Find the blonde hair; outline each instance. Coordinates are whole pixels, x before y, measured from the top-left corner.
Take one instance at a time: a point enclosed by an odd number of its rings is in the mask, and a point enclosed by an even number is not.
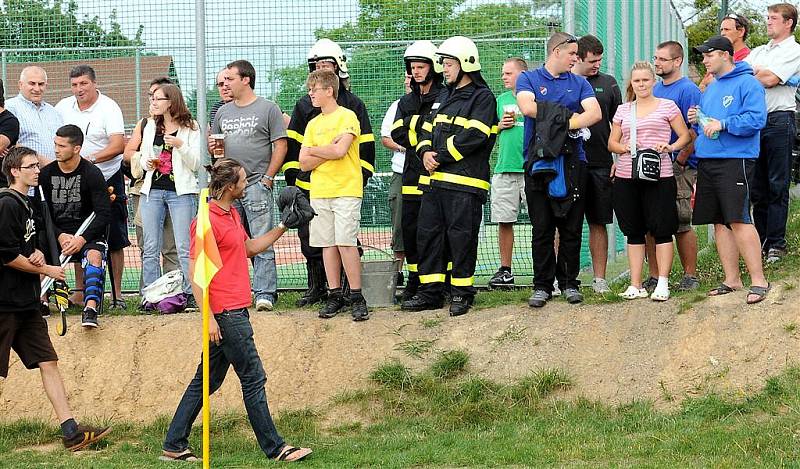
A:
[[[633,90],[632,79],[632,75],[634,71],[639,70],[644,70],[648,71],[651,75],[655,82],[656,76],[654,66],[650,62],[642,61],[638,61],[633,64],[630,72],[628,81],[626,89],[626,101],[629,102],[634,101],[636,97]]]
[[[310,73],[306,81],[306,86],[311,88],[315,85],[318,85],[323,88],[331,87],[333,90],[333,98],[338,100],[339,84],[339,78],[333,71],[327,70],[316,70]]]

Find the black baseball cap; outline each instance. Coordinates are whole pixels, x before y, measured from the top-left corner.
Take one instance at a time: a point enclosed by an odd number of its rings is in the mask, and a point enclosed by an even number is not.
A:
[[[727,52],[732,56],[734,52],[733,50],[733,46],[729,39],[719,35],[717,35],[709,38],[702,44],[694,48],[694,50],[700,53],[704,53],[716,51],[723,51]]]

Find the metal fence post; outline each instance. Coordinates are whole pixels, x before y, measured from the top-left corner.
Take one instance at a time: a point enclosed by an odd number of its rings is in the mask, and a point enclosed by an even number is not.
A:
[[[0,65],[2,69],[1,71],[1,75],[3,83],[7,86],[7,53],[4,49],[0,54],[1,65]]]
[[[134,91],[136,110],[137,122],[142,118],[141,105],[142,105],[141,100],[141,51],[138,46],[135,50],[135,93]]]
[[[205,71],[206,67],[205,56],[206,58],[205,35],[205,0],[195,0],[195,28],[196,44],[195,49],[196,71],[196,102],[197,104],[196,119],[201,130],[204,132],[207,126],[206,83]],[[199,171],[199,178],[201,187],[207,187],[208,176],[202,164]]]

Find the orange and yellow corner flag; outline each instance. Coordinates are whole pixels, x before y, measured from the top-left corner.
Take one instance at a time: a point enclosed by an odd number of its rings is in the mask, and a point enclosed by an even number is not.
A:
[[[207,289],[211,281],[216,274],[222,267],[222,261],[219,253],[218,248],[210,222],[208,189],[204,188],[200,193],[195,234],[195,240],[194,247],[196,252],[190,257],[194,259],[194,265],[193,282],[205,290]]]
[[[210,414],[209,397],[210,393],[209,362],[210,353],[209,334],[209,324],[210,312],[208,287],[214,277],[223,265],[210,221],[208,188],[203,188],[200,193],[196,223],[194,250],[190,258],[194,259],[193,282],[203,290],[202,306],[203,380],[203,404],[202,415],[203,423],[202,450],[202,464],[204,469],[210,469]]]

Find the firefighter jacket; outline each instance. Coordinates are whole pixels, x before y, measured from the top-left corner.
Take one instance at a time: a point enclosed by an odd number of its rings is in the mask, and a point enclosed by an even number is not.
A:
[[[411,93],[404,95],[399,101],[395,118],[392,128],[391,136],[393,141],[406,148],[405,159],[402,177],[402,194],[404,199],[417,200],[421,198],[422,192],[422,186],[428,186],[430,178],[422,163],[421,157],[417,154],[416,147],[419,142],[418,136],[422,126],[434,103],[443,89],[442,84],[434,82],[426,95],[419,95],[417,89]]]
[[[430,176],[430,185],[447,189],[477,193],[485,200],[490,186],[489,179],[489,159],[498,132],[495,96],[486,85],[473,82],[461,88],[455,89],[449,87],[440,93],[424,123],[418,136],[417,153],[421,157],[427,150],[437,152],[435,159],[440,165]]]
[[[300,171],[299,160],[299,154],[308,122],[321,113],[320,109],[312,106],[310,97],[306,94],[295,105],[287,131],[288,141],[288,147],[284,165],[281,168],[285,175],[287,185],[294,185],[306,191],[310,191],[310,172]],[[364,103],[355,95],[343,87],[340,87],[337,100],[338,104],[354,112],[358,118],[362,133],[359,138],[359,150],[364,186],[374,173],[375,155],[375,144],[370,121]]]

